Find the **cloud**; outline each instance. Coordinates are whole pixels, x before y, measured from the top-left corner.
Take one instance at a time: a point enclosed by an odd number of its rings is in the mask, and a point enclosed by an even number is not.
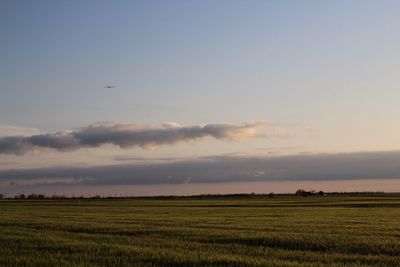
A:
[[[59,178],[48,178],[28,179],[22,179],[10,182],[8,184],[12,186],[48,186],[67,185],[71,185],[80,184],[86,179],[82,178],[78,178],[80,179],[75,178],[65,177],[66,178],[61,177]]]
[[[286,129],[281,127],[276,127],[273,132],[273,133],[276,138],[283,139],[287,139],[291,137],[291,136],[290,132]]]
[[[123,155],[125,156],[118,156],[112,157],[113,160],[121,162],[160,162],[164,161],[165,162],[169,162],[183,160],[187,159],[188,158],[172,156],[166,157],[143,157],[133,156],[129,156]]]
[[[13,125],[0,125],[0,137],[13,136],[27,136],[39,134],[42,132],[38,129],[29,127],[24,127]]]
[[[32,180],[31,184],[46,182],[50,187],[52,179],[59,183],[61,179],[69,178],[68,182],[80,185],[135,185],[204,183],[239,182],[254,181],[311,181],[345,180],[364,179],[400,179],[400,151],[395,152],[384,152],[329,154],[298,155],[274,157],[250,157],[224,156],[203,158],[170,162],[139,164],[127,164],[107,166],[83,167],[47,168],[16,170],[8,170],[0,171],[0,183],[10,184],[27,183]]]
[[[68,131],[27,136],[9,136],[0,138],[0,154],[9,154],[22,155],[28,152],[43,149],[55,149],[59,151],[70,151],[85,147],[98,147],[104,144],[112,144],[124,148],[138,147],[145,148],[151,148],[159,145],[174,144],[178,142],[193,141],[205,138],[210,137],[220,140],[235,140],[255,137],[259,129],[266,126],[266,122],[258,122],[239,124],[211,124],[192,126],[182,126],[176,123],[169,122],[159,126],[153,126],[134,124],[123,124],[101,123],[93,124],[83,128],[73,131]]]

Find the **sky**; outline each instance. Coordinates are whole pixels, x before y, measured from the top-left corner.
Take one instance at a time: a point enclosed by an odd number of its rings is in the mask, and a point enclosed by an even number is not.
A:
[[[400,55],[400,31],[400,1],[339,1],[231,1],[45,1],[2,0],[0,8],[0,193],[36,192],[72,194],[108,194],[141,195],[248,192],[291,192],[298,187],[346,191],[369,190],[400,191],[400,147],[399,143]]]

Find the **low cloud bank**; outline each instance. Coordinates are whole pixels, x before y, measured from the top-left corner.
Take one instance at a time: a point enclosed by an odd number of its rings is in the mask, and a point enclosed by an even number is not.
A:
[[[233,124],[212,124],[192,126],[184,126],[174,123],[167,123],[160,126],[150,126],[134,124],[93,124],[75,131],[71,131],[25,136],[9,136],[0,138],[0,154],[9,154],[22,155],[28,152],[43,149],[55,149],[59,151],[70,151],[85,147],[98,147],[104,144],[111,144],[116,145],[122,148],[129,148],[134,147],[149,148],[166,144],[174,144],[180,142],[197,140],[209,137],[221,140],[236,140],[244,138],[251,138],[255,136],[259,128],[267,126],[265,122],[253,122],[255,123]]]
[[[136,165],[127,164],[108,166],[65,168],[47,168],[23,170],[9,170],[0,172],[0,184],[7,185],[28,183],[33,184],[35,180],[42,185],[44,180],[51,186],[51,178],[60,185],[66,179],[65,185],[77,184],[82,185],[135,185],[168,184],[203,183],[239,182],[254,181],[298,181],[313,180],[317,181],[367,179],[387,179],[400,178],[400,152],[375,152],[367,153],[330,154],[300,155],[277,157],[243,157],[225,156],[201,158],[194,160]]]

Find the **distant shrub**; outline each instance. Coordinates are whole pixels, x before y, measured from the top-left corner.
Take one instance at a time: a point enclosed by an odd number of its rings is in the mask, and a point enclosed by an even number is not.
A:
[[[304,197],[313,195],[317,195],[316,191],[314,190],[307,191],[303,189],[298,189],[295,193],[296,195],[300,195]],[[322,191],[321,191],[319,192],[317,193],[320,194],[320,192],[322,192],[322,194],[326,194]]]
[[[29,194],[27,197],[27,199],[44,199],[47,197],[43,194]]]
[[[294,193],[297,195],[302,195],[302,196],[307,192],[303,189],[299,189]]]

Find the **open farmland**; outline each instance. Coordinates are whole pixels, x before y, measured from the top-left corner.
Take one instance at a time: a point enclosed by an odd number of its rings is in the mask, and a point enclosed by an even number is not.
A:
[[[307,197],[293,196],[277,196],[273,198],[256,197],[247,199],[155,199],[45,200],[0,200],[0,266],[400,266],[400,196],[393,194],[388,195]]]

